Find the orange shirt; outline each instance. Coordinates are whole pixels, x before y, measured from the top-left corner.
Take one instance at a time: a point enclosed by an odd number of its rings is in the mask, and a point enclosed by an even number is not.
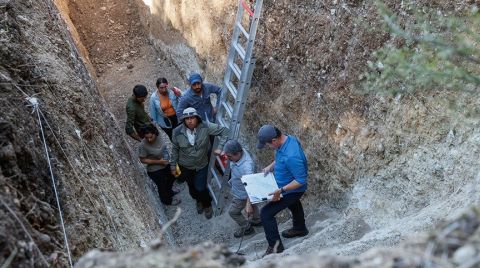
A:
[[[160,104],[162,110],[167,117],[175,115],[176,113],[172,105],[171,101],[168,96],[169,95],[165,96],[161,94],[159,94]]]

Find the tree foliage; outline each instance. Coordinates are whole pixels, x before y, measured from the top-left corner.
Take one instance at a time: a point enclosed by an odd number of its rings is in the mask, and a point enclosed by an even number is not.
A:
[[[377,3],[379,13],[392,37],[393,42],[374,52],[375,61],[368,61],[369,71],[366,76],[365,90],[380,92],[403,93],[421,90],[433,90],[441,88],[451,90],[456,90],[478,94],[480,83],[480,51],[479,47],[480,37],[480,15],[477,8],[447,16],[442,11],[410,5],[405,7],[402,15],[398,15],[381,3]]]

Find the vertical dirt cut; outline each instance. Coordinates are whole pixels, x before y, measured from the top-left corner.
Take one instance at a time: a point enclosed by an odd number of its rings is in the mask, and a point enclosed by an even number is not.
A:
[[[158,237],[160,227],[156,210],[148,192],[142,171],[130,157],[131,150],[126,146],[123,134],[123,128],[119,128],[80,57],[71,37],[53,2],[49,1],[1,1],[0,6],[1,17],[0,30],[0,89],[0,169],[0,228],[1,232],[0,263],[14,267],[37,267],[68,266],[68,259],[56,201],[37,116],[27,104],[26,97],[37,97],[41,113],[41,120],[49,152],[73,262],[91,248],[125,249],[134,248]]]

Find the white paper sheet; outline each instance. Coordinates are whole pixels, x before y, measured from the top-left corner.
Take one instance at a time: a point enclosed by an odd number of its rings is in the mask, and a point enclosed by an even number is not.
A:
[[[272,199],[273,195],[271,196],[267,195],[279,188],[275,180],[274,176],[272,172],[269,172],[266,177],[263,173],[250,174],[242,176],[241,180],[244,184],[246,190],[252,204],[264,202]]]

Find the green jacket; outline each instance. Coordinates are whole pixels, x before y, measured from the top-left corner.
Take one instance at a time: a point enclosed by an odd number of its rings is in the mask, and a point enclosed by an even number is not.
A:
[[[133,134],[135,130],[138,132],[141,126],[151,123],[150,118],[144,109],[144,105],[139,103],[133,95],[127,100],[126,110],[127,116],[125,128],[126,133],[129,135]]]
[[[220,141],[218,147],[213,149],[222,149],[229,134],[229,129],[213,123],[201,122],[196,129],[196,134],[195,143],[193,146],[189,143],[186,131],[187,127],[183,123],[174,129],[172,140],[172,150],[171,167],[174,168],[177,163],[182,166],[197,171],[203,168],[208,164],[209,160],[207,155],[210,144],[209,136],[220,136]]]

